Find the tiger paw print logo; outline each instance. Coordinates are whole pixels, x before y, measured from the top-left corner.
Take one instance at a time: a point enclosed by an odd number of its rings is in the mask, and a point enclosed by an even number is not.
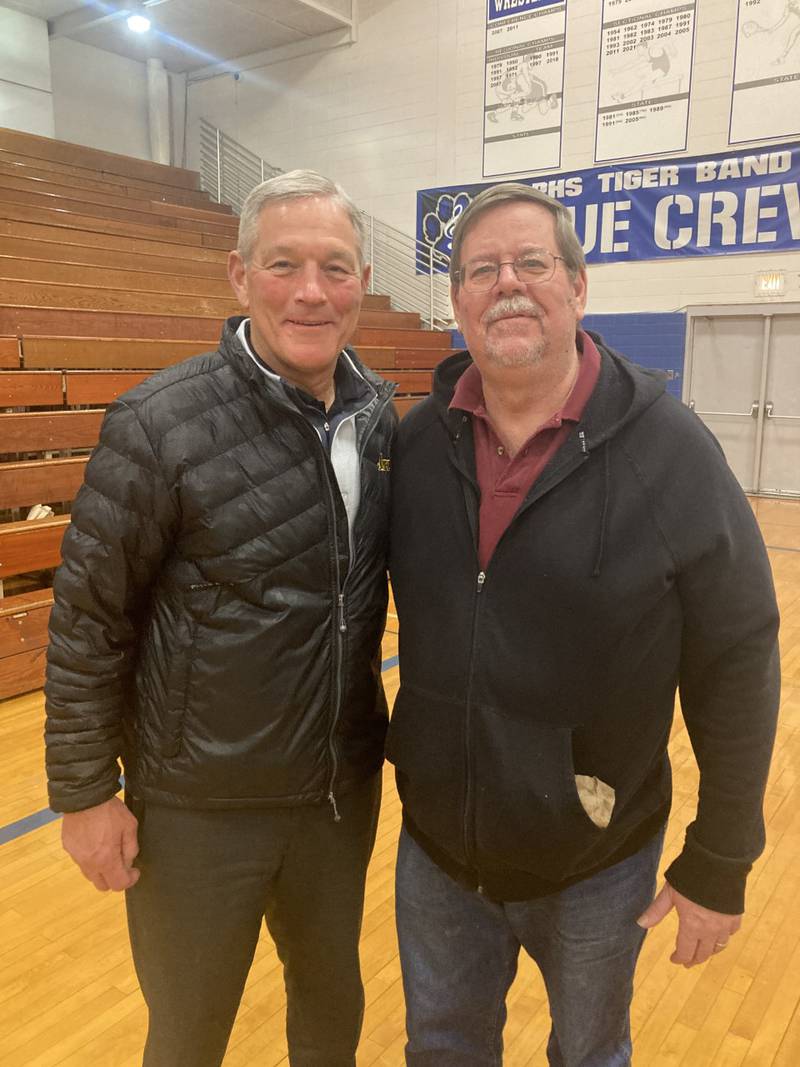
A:
[[[422,232],[425,243],[435,251],[449,257],[451,253],[452,235],[457,219],[466,209],[471,200],[468,194],[462,192],[455,195],[447,194],[440,195],[436,201],[435,206],[424,215],[422,222]]]

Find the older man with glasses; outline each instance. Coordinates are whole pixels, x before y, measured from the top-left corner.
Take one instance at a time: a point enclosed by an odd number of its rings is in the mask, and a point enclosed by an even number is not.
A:
[[[543,971],[553,1021],[547,1053],[551,1067],[624,1067],[631,1057],[629,1013],[634,969],[646,930],[675,908],[679,926],[672,961],[690,968],[722,950],[741,924],[746,876],[765,843],[761,804],[772,747],[778,698],[777,613],[767,557],[753,514],[715,442],[692,412],[666,393],[661,378],[636,367],[580,327],[588,292],[583,252],[564,206],[528,186],[504,183],[480,194],[457,220],[451,267],[453,305],[469,349],[442,362],[431,395],[402,422],[394,457],[391,573],[400,620],[401,683],[387,741],[405,811],[397,874],[398,930],[408,1010],[407,1063],[416,1067],[487,1067],[501,1063],[505,1000],[523,947]],[[655,900],[655,879],[672,792],[667,747],[677,685],[701,775],[697,814]]]

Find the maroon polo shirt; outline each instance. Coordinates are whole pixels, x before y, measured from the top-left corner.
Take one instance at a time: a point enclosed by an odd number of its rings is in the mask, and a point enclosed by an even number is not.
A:
[[[481,494],[479,518],[479,562],[482,569],[487,567],[496,546],[536,479],[570,434],[573,425],[579,421],[599,376],[600,355],[590,336],[580,329],[576,337],[580,357],[578,375],[571,391],[561,408],[539,427],[514,457],[510,457],[491,423],[485,407],[481,375],[474,363],[461,375],[449,406],[472,414],[477,479]]]

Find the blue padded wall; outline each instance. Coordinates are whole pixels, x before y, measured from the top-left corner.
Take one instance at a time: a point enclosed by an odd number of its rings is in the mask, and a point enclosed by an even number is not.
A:
[[[581,325],[599,334],[608,345],[635,362],[645,367],[662,370],[667,374],[669,391],[679,398],[682,391],[686,319],[685,313],[643,313],[594,315],[586,314]]]

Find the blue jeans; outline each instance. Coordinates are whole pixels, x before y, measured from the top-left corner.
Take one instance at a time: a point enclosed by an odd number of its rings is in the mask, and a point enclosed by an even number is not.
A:
[[[554,895],[523,902],[495,903],[458,885],[402,830],[399,846],[396,895],[400,955],[407,1009],[406,1063],[415,1067],[494,1067],[502,1062],[506,994],[515,976],[520,947],[524,948],[539,966],[547,989],[552,1025],[546,1056],[551,1067],[628,1067],[631,1055],[629,1009],[632,996],[634,970],[645,933],[634,921],[653,899],[656,873],[664,835],[660,834],[633,856]]]

